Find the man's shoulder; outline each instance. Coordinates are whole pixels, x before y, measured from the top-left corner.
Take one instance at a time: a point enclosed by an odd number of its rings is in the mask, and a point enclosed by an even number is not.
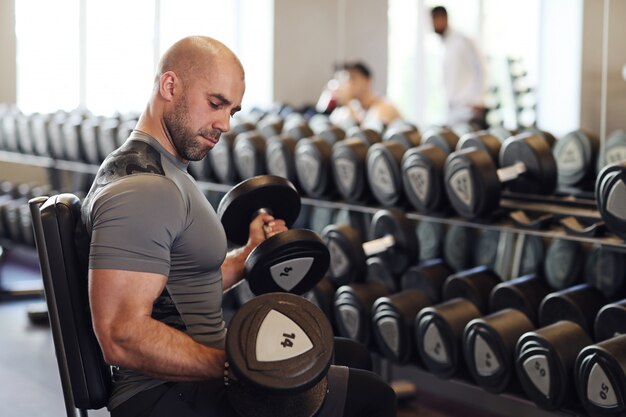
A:
[[[101,186],[105,185],[116,180],[130,175],[147,173],[165,176],[165,172],[159,151],[146,142],[137,140],[128,140],[119,148],[108,156],[102,164],[97,174],[96,183]]]

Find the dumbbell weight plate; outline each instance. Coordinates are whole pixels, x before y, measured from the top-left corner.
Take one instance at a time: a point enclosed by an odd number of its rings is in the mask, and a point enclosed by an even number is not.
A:
[[[446,191],[449,200],[457,213],[466,218],[475,218],[493,214],[494,209],[498,209],[501,190],[501,184],[498,177],[496,165],[487,153],[474,148],[468,148],[451,154],[446,161],[444,177]]]
[[[547,195],[553,194],[557,183],[557,166],[556,161],[545,138],[539,135],[528,134],[523,134],[507,139],[502,146],[499,159],[501,167],[505,167],[510,166],[518,162],[524,163],[526,167],[526,172],[515,179],[507,183],[507,188],[514,192]]]
[[[516,345],[515,364],[518,377],[522,387],[529,398],[542,408],[549,410],[555,410],[575,401],[575,396],[572,390],[575,363],[576,357],[581,350],[593,342],[579,325],[568,321],[561,321],[554,324],[526,333],[520,337]]]
[[[238,175],[235,166],[233,152],[233,145],[236,137],[230,133],[224,133],[221,136],[219,141],[207,155],[214,170],[215,175],[218,181],[224,184],[234,184],[238,179]]]
[[[624,290],[626,277],[626,262],[623,252],[619,252],[608,247],[598,246],[591,252],[587,258],[585,270],[586,282],[602,291],[608,298],[614,298],[624,294]]]
[[[558,173],[558,180],[559,184],[567,186],[575,186],[579,185],[591,176],[595,175],[596,170],[595,165],[597,161],[597,156],[599,148],[599,139],[594,135],[579,129],[568,134],[556,142],[553,152],[557,161]]]
[[[403,189],[409,202],[419,211],[425,213],[429,213],[441,210],[447,204],[447,197],[444,184],[443,177],[444,168],[447,155],[443,150],[433,145],[425,145],[409,149],[403,156],[401,164]]]
[[[455,271],[460,271],[465,270],[473,266],[474,257],[475,229],[463,226],[453,225],[447,231],[444,242],[444,258],[447,264]]]
[[[309,417],[315,415],[322,406],[327,390],[326,375],[331,364],[333,353],[333,339],[332,329],[322,311],[303,298],[289,294],[267,294],[256,298],[240,308],[231,321],[226,339],[226,353],[230,371],[235,377],[227,387],[228,396],[233,407],[243,416],[298,415]]]
[[[503,142],[500,139],[486,131],[480,131],[478,132],[472,132],[461,136],[457,145],[457,150],[464,149],[472,147],[476,147],[485,151],[489,154],[494,161],[499,162],[499,153]]]
[[[384,142],[386,143],[375,144],[370,147],[367,154],[367,171],[369,184],[373,194],[378,201],[385,207],[392,207],[397,205],[402,199],[402,174],[400,169],[403,154],[406,150],[405,146],[396,142]]]
[[[595,195],[599,211],[608,228],[623,239],[626,239],[626,186],[625,182],[626,174],[626,162],[619,162],[604,168],[600,173],[596,181],[596,188]]]
[[[593,287],[583,284],[548,294],[542,301],[539,310],[539,322],[540,326],[546,326],[554,323],[560,320],[568,320],[576,323],[582,327],[588,334],[592,334],[593,327],[595,318],[600,309],[607,303],[607,299],[600,291]]]
[[[584,254],[581,246],[578,242],[560,239],[555,239],[548,249],[544,269],[545,277],[552,288],[559,290],[564,289],[573,285],[579,281],[584,263]]]
[[[426,307],[419,312],[414,323],[415,343],[422,361],[431,372],[442,378],[450,378],[458,371],[462,361],[462,337],[465,326],[472,320],[480,317],[480,313],[474,304],[467,300],[458,298],[430,307]]]
[[[442,294],[445,281],[453,273],[442,259],[432,259],[421,262],[419,265],[410,267],[403,275],[401,279],[401,290],[415,289],[419,290],[431,299],[433,304],[441,302],[443,297]]]
[[[266,163],[265,159],[266,151],[266,139],[257,131],[248,131],[237,135],[234,143],[233,152],[234,163],[239,177],[243,180],[257,176],[266,174]]]
[[[381,210],[377,211],[372,219],[369,230],[370,234],[370,240],[378,239],[387,235],[393,235],[395,243],[392,247],[379,255],[387,264],[392,274],[397,276],[401,274],[410,266],[416,264],[419,257],[419,243],[416,237],[414,224],[410,221],[402,211],[394,209],[389,210]]]
[[[474,263],[477,265],[483,265],[488,267],[491,269],[495,269],[498,255],[498,249],[500,237],[500,232],[496,230],[486,229],[481,232],[477,243]]]
[[[294,138],[286,136],[281,136],[279,137],[273,137],[267,140],[266,149],[266,157],[267,171],[269,174],[285,178],[297,185],[297,177],[294,154],[297,141]]]
[[[424,220],[420,221],[416,229],[417,239],[419,243],[420,251],[419,259],[422,261],[439,258],[441,257],[445,231],[445,226],[441,223]]]
[[[270,209],[274,218],[284,220],[288,228],[295,221],[300,210],[300,196],[294,186],[286,179],[274,176],[266,175],[252,178],[242,182],[230,190],[222,199],[217,209],[217,213],[225,228],[227,237],[231,242],[242,245],[247,242],[249,235],[249,224],[260,209]]]
[[[365,200],[370,194],[369,186],[366,177],[366,160],[368,147],[361,140],[354,138],[335,143],[332,149],[332,164],[333,176],[335,180],[336,188],[344,199],[349,202],[357,202]]]
[[[533,324],[523,313],[512,309],[505,309],[481,318],[473,319],[465,328],[463,338],[463,350],[466,363],[474,380],[484,389],[493,393],[499,393],[505,390],[509,383],[514,372],[514,364],[513,364],[515,344],[524,333],[534,330]]]
[[[366,257],[362,247],[362,237],[356,229],[348,225],[330,225],[323,230],[322,237],[329,250],[331,257],[330,267],[328,273],[330,278],[336,286],[346,285],[353,282],[364,280]]]
[[[332,183],[331,156],[332,148],[330,144],[320,137],[312,137],[298,141],[295,152],[296,170],[299,183],[304,193],[313,198],[318,198],[330,192]]]
[[[604,157],[600,156],[597,169],[598,172],[607,165],[621,162],[626,160],[626,131],[622,130],[617,130],[610,135],[606,140],[606,144],[604,148]]]
[[[420,145],[421,141],[421,136],[417,130],[407,129],[399,130],[388,136],[385,140],[392,142],[397,142],[403,145],[407,149],[409,149]]]
[[[594,335],[596,341],[603,341],[626,333],[626,299],[617,302],[608,304],[601,308],[596,316],[594,324]]]
[[[323,278],[327,271],[330,263],[330,255],[328,249],[322,240],[315,232],[304,229],[291,229],[275,235],[263,241],[250,253],[245,262],[245,272],[251,291],[257,295],[272,292],[290,292],[296,294],[302,294],[311,289]]]
[[[626,379],[624,370],[626,346],[626,334],[584,348],[577,357],[575,368],[575,378],[578,396],[587,413],[593,416],[621,416],[626,410]]]
[[[422,137],[422,144],[431,144],[437,146],[447,154],[451,153],[457,148],[459,137],[455,132],[450,129],[446,128],[433,128],[424,133]]]

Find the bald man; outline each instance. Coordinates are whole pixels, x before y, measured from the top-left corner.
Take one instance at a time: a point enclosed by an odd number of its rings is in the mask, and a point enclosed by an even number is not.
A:
[[[108,406],[113,417],[148,416],[214,416],[231,415],[232,411],[224,400],[225,340],[226,330],[222,313],[222,293],[243,279],[245,258],[266,237],[286,230],[284,221],[262,213],[250,222],[248,243],[228,253],[224,230],[215,212],[187,172],[187,162],[201,159],[217,144],[220,134],[230,129],[230,119],[240,108],[245,87],[243,67],[235,55],[223,44],[209,37],[189,37],[178,42],[165,52],[159,64],[150,99],[136,126],[124,144],[105,159],[83,204],[82,220],[90,237],[89,270],[89,298],[94,330],[106,361],[113,366],[113,389]],[[361,391],[347,396],[347,386],[371,388],[387,397],[373,396],[386,409],[382,416],[395,415],[395,399],[375,377],[351,372],[343,381],[329,375],[328,403],[346,415],[365,415],[360,410],[377,408],[360,399]]]

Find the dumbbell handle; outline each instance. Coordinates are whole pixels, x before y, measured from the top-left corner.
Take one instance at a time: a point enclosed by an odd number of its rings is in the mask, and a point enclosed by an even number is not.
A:
[[[519,176],[527,171],[526,165],[522,162],[518,162],[513,165],[501,168],[497,170],[497,175],[501,183],[505,183],[517,179]]]
[[[383,252],[395,245],[395,238],[391,235],[385,235],[385,236],[363,243],[362,245],[364,252],[367,257]]]

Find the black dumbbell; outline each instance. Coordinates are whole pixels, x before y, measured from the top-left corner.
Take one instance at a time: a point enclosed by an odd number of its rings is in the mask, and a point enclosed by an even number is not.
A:
[[[622,334],[626,334],[626,299],[606,305],[599,310],[596,316],[594,324],[594,339],[600,342]]]
[[[3,134],[3,145],[6,150],[12,152],[20,152],[17,127],[17,119],[20,113],[17,109],[11,109],[13,110],[5,112],[2,118],[2,124],[1,126]]]
[[[502,146],[500,157],[500,164],[503,168],[497,169],[496,165],[487,152],[474,148],[470,148],[453,153],[447,159],[445,169],[446,192],[451,203],[457,213],[464,217],[471,218],[476,218],[494,214],[499,207],[502,184],[507,184],[510,190],[514,192],[541,194],[551,194],[555,190],[557,174],[555,159],[548,145],[543,137],[537,135],[523,134],[508,139]]]
[[[211,166],[214,167],[214,173],[217,180],[224,184],[235,184],[239,178],[234,160],[234,143],[237,136],[241,133],[254,130],[255,126],[246,122],[242,122],[232,127],[231,130],[221,135],[220,140],[207,155],[210,160]]]
[[[81,128],[83,121],[88,115],[78,111],[77,111],[70,114],[61,127],[61,137],[64,143],[65,157],[68,160],[82,162],[86,162],[87,160],[84,145],[81,139]]]
[[[626,240],[626,211],[624,203],[626,196],[626,186],[625,182],[626,170],[626,161],[622,161],[607,166],[601,170],[596,180],[595,191],[595,197],[597,206],[602,218],[610,230],[621,238]]]
[[[443,299],[443,289],[446,279],[454,273],[442,259],[432,259],[421,262],[419,265],[409,267],[402,276],[401,281],[401,290],[418,289],[428,296],[433,304],[440,303]]]
[[[340,286],[335,293],[333,314],[337,330],[340,336],[346,337],[362,343],[367,346],[373,346],[371,327],[371,314],[374,303],[377,299],[389,295],[386,287],[381,282],[369,281],[371,282],[356,283]]]
[[[567,288],[572,286],[580,281],[585,262],[585,254],[581,244],[575,241],[562,239],[555,239],[548,248],[546,255],[546,260],[544,266],[544,274],[551,287],[558,290]]]
[[[271,137],[267,140],[265,160],[267,165],[266,167],[268,174],[282,177],[299,186],[295,162],[295,149],[297,142],[296,138],[283,134],[283,135]]]
[[[384,141],[389,140],[391,136],[397,132],[406,132],[405,134],[409,132],[419,132],[418,127],[414,124],[406,120],[402,119],[396,119],[387,126],[383,132],[382,139]]]
[[[555,410],[567,406],[575,405],[576,397],[573,388],[575,361],[577,356],[582,349],[593,342],[585,331],[576,323],[569,321],[558,321],[558,322],[524,334],[519,339],[516,346],[515,365],[518,379],[526,395],[540,407],[549,410]]]
[[[396,210],[380,210],[374,215],[370,227],[370,241],[363,243],[358,231],[346,225],[330,225],[322,231],[322,238],[328,247],[331,255],[331,260],[329,276],[337,285],[342,285],[359,280],[363,280],[367,257],[378,254],[387,260],[388,267],[393,275],[400,275],[412,264],[416,263],[419,251],[419,245],[410,223],[403,212]]]
[[[420,253],[419,257],[420,261],[423,261],[440,258],[442,254],[443,243],[445,238],[445,231],[446,227],[443,223],[436,221],[423,220],[418,223],[416,230],[417,237],[420,244]]]
[[[441,378],[450,378],[456,374],[462,372],[462,337],[465,326],[472,320],[480,317],[481,313],[473,303],[468,300],[460,298],[456,298],[433,306],[422,309],[418,314],[414,322],[414,331],[415,343],[422,362],[430,372]]]
[[[446,280],[443,287],[443,300],[449,300],[455,298],[463,298],[472,302],[484,314],[488,312],[490,295],[492,291],[497,285],[501,283],[501,278],[492,270],[484,265],[473,268],[450,275]]]
[[[466,363],[471,375],[476,383],[486,390],[493,393],[501,393],[509,386],[514,370],[515,347],[518,340],[524,333],[534,330],[534,326],[528,317],[520,311],[508,308],[496,312],[484,317],[475,319],[468,323],[464,330],[463,341],[463,350]]]
[[[569,133],[555,142],[553,150],[554,156],[556,160],[558,173],[558,185],[566,187],[570,187],[585,188],[592,185],[596,175],[596,166],[600,145],[600,141],[598,137],[582,129],[578,129]]]
[[[266,139],[258,130],[252,130],[237,134],[233,146],[233,161],[239,178],[243,180],[257,176],[266,174]]]
[[[34,154],[34,144],[32,140],[32,115],[20,113],[16,118],[16,129],[17,135],[18,147],[21,153],[28,154]]]
[[[332,145],[320,136],[315,136],[299,140],[295,149],[295,161],[297,178],[301,188],[305,194],[311,197],[316,198],[327,195],[332,194],[334,186],[332,175],[331,160]]]
[[[352,203],[359,202],[367,202],[371,197],[371,192],[367,178],[367,173],[366,162],[369,145],[361,139],[354,137],[349,138],[334,144],[331,152],[333,176],[336,188],[340,195],[347,201]]]
[[[416,317],[420,310],[431,305],[431,299],[422,291],[414,289],[410,289],[377,299],[372,308],[372,331],[377,348],[385,357],[398,364],[405,364],[417,360],[417,352],[414,346],[413,325]]]
[[[65,148],[65,144],[63,139],[62,126],[69,115],[63,111],[58,111],[50,116],[47,132],[48,132],[50,156],[56,159],[66,159]]]
[[[105,158],[118,147],[118,143],[117,138],[120,127],[120,122],[118,118],[114,117],[104,118],[100,123],[99,138],[97,145],[99,153],[103,158]]]
[[[327,272],[330,260],[330,255],[326,246],[315,232],[304,229],[291,229],[270,237],[258,245],[248,256],[245,263],[246,278],[253,293],[258,294],[270,292],[283,291],[301,294],[311,289]],[[224,226],[227,238],[235,244],[244,245],[248,239],[250,221],[261,212],[266,212],[278,219],[283,219],[288,227],[297,219],[300,209],[300,197],[294,186],[283,178],[272,176],[259,176],[243,181],[229,191],[222,199],[216,211]]]
[[[494,312],[508,308],[512,308],[522,312],[534,323],[538,324],[538,314],[540,305],[543,299],[550,293],[550,289],[543,279],[536,275],[527,275],[503,282],[495,286],[490,294],[489,305],[490,311]]]
[[[587,413],[592,417],[607,416],[622,416],[626,410],[626,335],[621,335],[585,348],[580,352],[576,360],[575,371],[575,382],[579,399]]]
[[[225,378],[227,396],[232,406],[241,417],[266,417],[278,415],[292,415],[311,417],[318,414],[322,407],[328,390],[327,374],[332,363],[333,351],[333,336],[332,329],[322,311],[303,298],[292,294],[276,293],[258,296],[240,308],[231,320],[225,344],[226,356],[229,366]]]
[[[269,138],[280,135],[282,132],[284,124],[284,120],[282,116],[277,114],[271,113],[266,115],[256,124],[256,128],[264,137]]]
[[[379,203],[385,207],[391,207],[399,205],[404,199],[402,180],[402,172],[401,168],[402,158],[407,149],[406,145],[399,141],[391,141],[389,140],[382,143],[374,144],[368,149],[366,165],[368,182],[373,195]]]
[[[440,136],[434,135],[426,138],[426,144],[408,150],[402,158],[402,175],[404,190],[408,200],[414,208],[420,212],[427,213],[442,211],[449,204],[445,188],[444,175],[445,162],[449,154],[448,149],[456,142],[456,151],[470,147],[476,147],[489,153],[493,159],[497,162],[501,144],[499,139],[486,131],[469,133],[460,138],[456,138],[451,132]],[[447,137],[447,141],[443,139]]]
[[[601,246],[595,246],[587,256],[585,268],[585,279],[586,283],[599,289],[608,299],[616,299],[625,296],[626,282],[626,262],[623,251],[609,247]]]
[[[539,310],[539,324],[543,327],[561,320],[568,320],[576,323],[582,327],[589,335],[593,334],[593,328],[595,317],[598,312],[607,302],[606,297],[597,289],[586,284],[581,284],[566,289],[548,294],[542,301]]]
[[[626,131],[622,130],[616,130],[607,137],[604,147],[604,155],[600,154],[596,171],[601,171],[605,166],[624,161],[626,160]]]
[[[476,229],[469,227],[454,224],[449,227],[444,239],[444,244],[443,257],[447,264],[455,271],[462,271],[474,266],[475,252]]]

